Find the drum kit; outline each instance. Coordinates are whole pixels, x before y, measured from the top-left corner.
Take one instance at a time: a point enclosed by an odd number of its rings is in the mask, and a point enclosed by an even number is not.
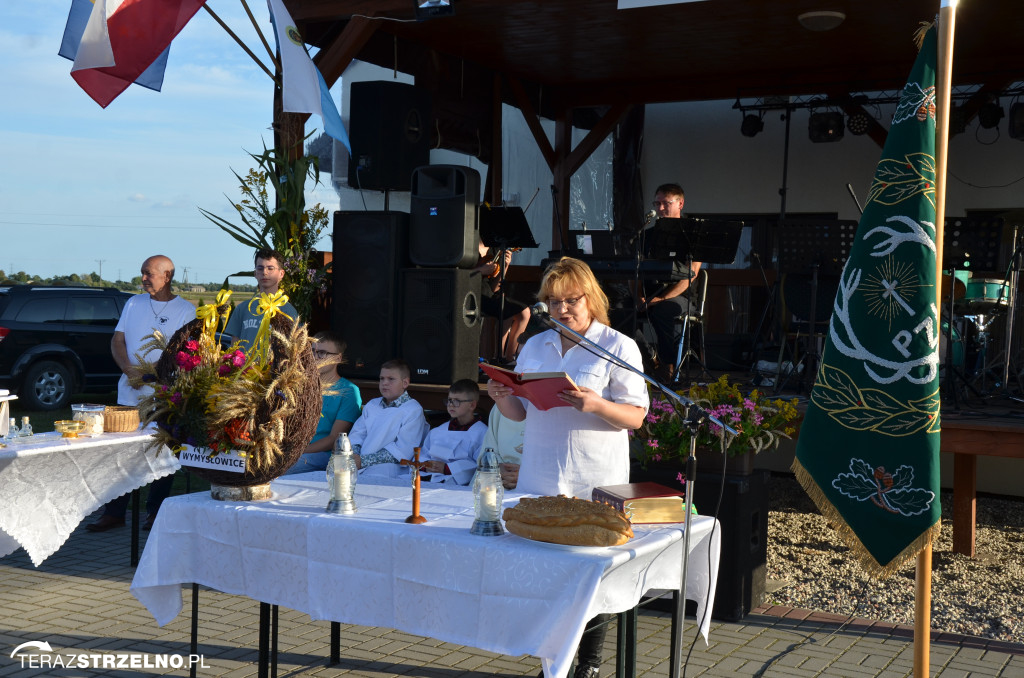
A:
[[[940,363],[944,369],[943,375],[950,386],[947,390],[955,405],[965,394],[961,388],[980,398],[996,395],[997,390],[1005,391],[1011,378],[1016,378],[1019,392],[1020,374],[1011,375],[1011,338],[1009,334],[1013,322],[1015,299],[1011,280],[972,277],[968,271],[943,271],[941,287],[943,305],[942,332],[940,339]],[[1003,351],[999,351],[996,340],[998,335],[1006,339]],[[1024,399],[1012,396],[1007,396],[1021,403]]]

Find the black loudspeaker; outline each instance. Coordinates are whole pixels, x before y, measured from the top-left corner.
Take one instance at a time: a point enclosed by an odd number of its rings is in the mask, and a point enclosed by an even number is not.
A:
[[[478,260],[479,230],[477,216],[480,192],[480,174],[474,169],[452,165],[435,165],[416,168],[412,175],[412,190],[410,210],[410,256],[414,264],[421,266],[472,268]]]
[[[477,382],[480,331],[482,323],[480,304],[481,282],[479,276],[472,276],[470,271],[459,269],[424,269],[406,269],[402,273],[402,311],[399,339],[400,354],[410,365],[412,382],[428,384],[450,384],[457,380],[467,378]]]
[[[429,163],[431,104],[430,94],[409,84],[389,81],[367,81],[352,83],[350,91],[349,135],[352,148],[349,164],[348,182],[350,187],[360,189],[409,191],[413,171],[418,167]]]
[[[769,471],[756,470],[750,475],[727,475],[718,516],[722,531],[721,554],[715,600],[712,617],[719,620],[738,621],[764,602],[766,592],[768,516],[768,493]],[[721,473],[699,473],[694,488],[694,502],[701,515],[713,515],[717,503],[722,480]]]
[[[408,265],[408,214],[395,212],[374,212],[340,211],[334,213],[333,263],[334,295],[332,305],[332,328],[347,344],[345,356],[347,363],[339,370],[345,377],[378,379],[381,363],[398,356],[399,272]]]

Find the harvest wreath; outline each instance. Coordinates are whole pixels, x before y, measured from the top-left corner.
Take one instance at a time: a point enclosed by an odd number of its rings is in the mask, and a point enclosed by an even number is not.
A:
[[[166,444],[176,455],[188,446],[202,449],[209,457],[237,449],[246,460],[245,473],[197,468],[192,469],[215,485],[241,487],[268,483],[295,463],[314,434],[321,407],[321,390],[316,361],[305,325],[290,318],[280,310],[288,298],[281,293],[259,296],[257,312],[264,316],[252,346],[244,350],[238,342],[225,347],[218,337],[218,329],[225,326],[230,313],[229,290],[221,290],[214,304],[199,307],[196,319],[184,325],[168,340],[157,331],[141,350],[141,356],[156,348],[163,353],[155,363],[144,361],[140,363],[140,376],[132,381],[133,385],[149,384],[155,390],[138,405],[145,424],[157,424],[150,450]]]

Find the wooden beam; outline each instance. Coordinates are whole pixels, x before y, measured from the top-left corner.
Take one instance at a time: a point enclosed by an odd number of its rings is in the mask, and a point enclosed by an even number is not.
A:
[[[538,116],[521,82],[516,78],[508,76],[508,82],[516,104],[522,113],[542,155],[550,170],[554,173],[557,160],[556,155],[542,127]]]
[[[556,160],[553,170],[553,213],[552,236],[552,249],[560,249],[563,244],[567,243],[569,226],[570,210],[570,185],[571,175],[568,171],[568,158],[571,151],[572,136],[571,109],[561,109],[555,119],[555,154]]]
[[[284,0],[293,19],[297,22],[345,20],[358,15],[370,16],[395,15],[413,19],[414,7],[412,0],[303,0],[299,2],[292,0]]]
[[[340,36],[326,49],[319,52],[313,60],[322,74],[328,87],[332,86],[338,79],[377,29],[380,22],[361,17],[353,17],[347,23]]]
[[[631,107],[629,103],[618,103],[611,107],[569,155],[566,159],[567,166],[566,170],[569,177],[574,174],[614,129]]]

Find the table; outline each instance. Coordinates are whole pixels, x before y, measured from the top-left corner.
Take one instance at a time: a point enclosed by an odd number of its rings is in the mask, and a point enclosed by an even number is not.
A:
[[[598,613],[633,609],[646,590],[680,588],[683,526],[679,525],[637,525],[635,538],[623,546],[607,548],[566,547],[533,542],[511,534],[494,537],[471,536],[472,494],[465,487],[423,487],[420,512],[429,519],[424,525],[405,524],[411,508],[409,484],[373,485],[362,479],[357,487],[357,514],[346,516],[325,514],[328,495],[322,474],[302,474],[273,481],[274,498],[260,503],[218,502],[203,493],[173,497],[165,502],[151,532],[130,590],[162,626],[175,618],[182,609],[181,584],[198,583],[220,591],[306,612],[312,619],[384,627],[510,655],[530,654],[540,658],[547,676],[565,676],[586,622]],[[713,518],[701,517],[694,520],[686,596],[698,603],[697,619],[713,607],[721,532]],[[706,641],[711,622],[708,614],[700,627]],[[513,505],[521,495],[509,493],[504,503]]]
[[[20,546],[25,548],[36,567],[57,551],[84,518],[108,501],[174,472],[180,467],[177,460],[166,447],[157,453],[143,451],[151,439],[150,431],[143,430],[129,433],[106,433],[87,438],[65,439],[57,432],[43,433],[17,440],[0,450],[0,557],[10,554]]]
[[[954,454],[953,487],[953,552],[963,554],[973,558],[975,554],[977,463],[978,455],[1002,457],[1024,458],[1024,426],[1011,420],[1001,421],[943,418],[940,451]]]

